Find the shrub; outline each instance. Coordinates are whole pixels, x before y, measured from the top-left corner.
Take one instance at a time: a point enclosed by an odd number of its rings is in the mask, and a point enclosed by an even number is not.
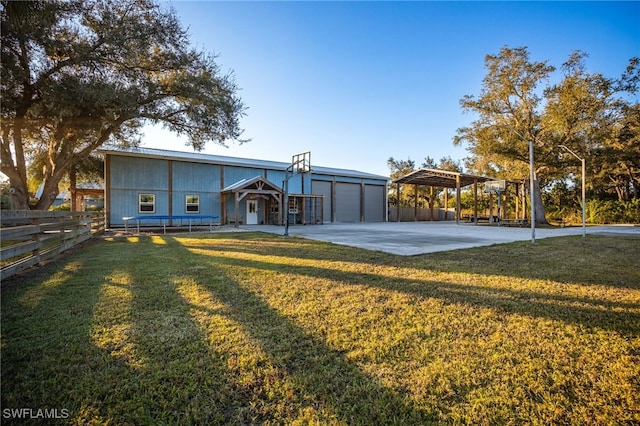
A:
[[[593,199],[587,201],[586,208],[587,222],[596,224],[615,223],[640,223],[640,199],[634,199],[629,201],[619,200],[605,200]]]

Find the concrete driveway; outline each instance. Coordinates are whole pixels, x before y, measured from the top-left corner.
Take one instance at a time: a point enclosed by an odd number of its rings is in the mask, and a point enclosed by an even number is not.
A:
[[[298,226],[289,226],[289,236],[322,241],[402,255],[413,255],[519,241],[531,241],[531,227],[524,228],[490,225],[477,225],[465,223],[445,222],[381,222],[377,223],[346,223]],[[587,236],[595,234],[632,234],[640,237],[640,227],[629,225],[619,225],[617,226],[599,226],[587,227]],[[535,239],[582,234],[582,227],[566,227],[568,228],[535,229]],[[242,229],[268,232],[284,235],[284,227],[268,225],[244,225]]]

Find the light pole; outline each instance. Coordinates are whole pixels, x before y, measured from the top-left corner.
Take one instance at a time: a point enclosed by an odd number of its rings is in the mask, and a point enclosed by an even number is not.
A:
[[[535,245],[535,225],[536,221],[535,212],[535,198],[534,185],[535,181],[534,160],[534,155],[533,142],[530,140],[528,140],[529,147],[530,173],[530,187],[531,209],[531,242]],[[516,132],[523,140],[527,140],[526,139]]]
[[[585,162],[585,158],[581,158],[574,152],[570,149],[564,145],[559,145],[559,147],[569,152],[575,157],[581,161],[582,173],[582,181],[581,185],[582,195],[582,218],[583,238],[586,237],[586,205],[585,201],[586,197],[586,188],[585,181],[586,183],[585,172],[586,166]]]

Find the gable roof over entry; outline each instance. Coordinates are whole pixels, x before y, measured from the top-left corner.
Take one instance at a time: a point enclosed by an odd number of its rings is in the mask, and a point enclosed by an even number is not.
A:
[[[278,194],[283,193],[277,186],[261,176],[257,176],[250,179],[243,179],[228,186],[222,189],[221,193],[225,194],[226,193],[236,192],[251,193]]]
[[[259,175],[250,179],[243,179],[228,186],[222,189],[221,194],[223,195],[234,194],[235,226],[238,227],[239,223],[239,202],[246,197],[251,198],[255,196],[269,198],[273,197],[278,204],[279,222],[282,222],[282,213],[283,193],[278,187],[262,176]]]

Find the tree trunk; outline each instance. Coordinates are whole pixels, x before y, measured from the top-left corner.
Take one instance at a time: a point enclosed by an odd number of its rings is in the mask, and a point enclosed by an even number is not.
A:
[[[59,192],[57,188],[57,183],[56,188],[52,188],[50,181],[45,181],[44,188],[42,194],[40,198],[36,204],[34,210],[47,210],[52,205],[56,198]]]
[[[534,185],[535,203],[534,205],[536,224],[540,225],[544,225],[548,224],[545,214],[545,208],[542,202],[541,191],[540,184],[536,174],[534,177]]]
[[[30,210],[29,199],[29,194],[25,183],[18,179],[10,179],[11,207],[12,210]]]
[[[48,175],[45,173],[43,189],[41,196],[35,206],[35,210],[45,210],[49,209],[54,202],[59,192],[58,186],[63,176],[63,172],[64,168],[60,167],[61,168],[56,169],[53,173]]]
[[[12,210],[30,210],[30,200],[27,181],[27,170],[24,152],[22,142],[22,131],[25,111],[21,109],[17,113],[12,126],[11,132],[7,131],[3,134],[2,147],[2,171],[10,178],[11,196],[11,206]],[[11,153],[11,148],[10,138],[13,138],[13,156]]]
[[[80,210],[77,201],[77,177],[76,168],[73,162],[69,167],[69,178],[70,184],[69,188],[70,200],[70,209],[72,212]]]

